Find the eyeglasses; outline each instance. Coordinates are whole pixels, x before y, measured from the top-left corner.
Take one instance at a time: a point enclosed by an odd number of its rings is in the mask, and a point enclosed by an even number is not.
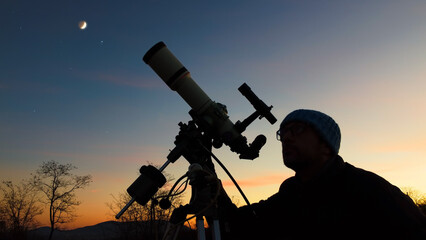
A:
[[[296,136],[301,134],[306,130],[307,126],[308,125],[301,123],[296,123],[294,124],[283,128],[278,130],[276,133],[276,137],[278,141],[282,141],[284,136],[287,135],[288,132],[292,132],[290,133],[294,136]]]

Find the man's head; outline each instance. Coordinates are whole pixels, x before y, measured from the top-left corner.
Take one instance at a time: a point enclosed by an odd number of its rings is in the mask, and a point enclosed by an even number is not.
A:
[[[341,136],[339,127],[333,119],[327,115],[318,111],[301,109],[300,110],[296,110],[287,115],[281,124],[277,135],[282,143],[284,164],[288,167],[296,171],[302,170],[308,168],[313,168],[317,166],[322,166],[324,162],[339,152]]]

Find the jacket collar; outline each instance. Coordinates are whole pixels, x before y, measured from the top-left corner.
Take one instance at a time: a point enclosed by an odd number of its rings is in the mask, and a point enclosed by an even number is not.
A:
[[[343,167],[344,163],[344,162],[341,156],[337,155],[333,157],[320,169],[320,170],[313,178],[306,182],[301,182],[297,177],[297,173],[295,176],[298,181],[303,185],[314,185],[319,184],[325,181],[326,181],[339,173]]]

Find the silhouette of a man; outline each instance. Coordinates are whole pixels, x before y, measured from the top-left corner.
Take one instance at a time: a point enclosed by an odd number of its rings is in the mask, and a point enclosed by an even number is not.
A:
[[[292,112],[283,120],[277,133],[277,138],[282,144],[282,153],[285,166],[295,171],[295,176],[288,178],[282,183],[278,192],[267,199],[251,205],[238,208],[232,204],[225,192],[219,198],[219,203],[223,237],[231,239],[422,239],[426,239],[426,218],[409,197],[404,194],[396,187],[374,173],[357,168],[346,162],[338,155],[341,141],[341,135],[339,127],[333,119],[327,115],[318,111],[301,109]]]

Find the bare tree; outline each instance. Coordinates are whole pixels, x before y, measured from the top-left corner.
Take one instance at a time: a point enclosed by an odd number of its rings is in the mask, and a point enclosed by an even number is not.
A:
[[[42,213],[42,208],[38,205],[39,201],[37,197],[36,190],[33,185],[28,182],[23,180],[19,184],[15,184],[11,181],[3,181],[0,187],[1,192],[0,207],[1,220],[3,221],[3,229],[11,232],[14,239],[24,239],[27,231],[36,227],[38,223],[35,218]]]
[[[412,188],[409,188],[405,187],[407,188],[402,188],[402,191],[413,200],[413,201],[420,209],[425,216],[426,214],[426,195]]]
[[[57,224],[61,224],[71,222],[75,217],[75,209],[81,202],[78,201],[75,194],[76,190],[84,188],[91,182],[92,177],[89,175],[81,176],[75,175],[71,173],[76,167],[70,164],[61,164],[55,161],[50,161],[48,162],[44,162],[39,168],[34,176],[34,184],[42,193],[45,202],[49,207],[49,218],[51,230],[50,229],[49,240],[52,238],[53,232],[57,226]]]

